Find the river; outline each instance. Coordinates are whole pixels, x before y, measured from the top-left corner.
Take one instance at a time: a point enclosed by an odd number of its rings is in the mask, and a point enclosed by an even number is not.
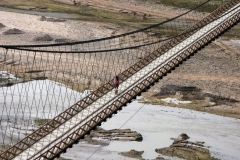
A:
[[[189,141],[203,141],[210,151],[212,156],[216,157],[223,160],[237,160],[240,156],[240,119],[231,118],[209,114],[207,113],[194,111],[186,109],[155,105],[143,104],[134,101],[128,105],[101,126],[103,129],[124,129],[129,128],[142,134],[143,138],[143,142],[129,142],[111,141],[110,145],[106,146],[92,145],[81,142],[75,145],[65,153],[61,155],[63,158],[75,160],[84,159],[98,160],[101,159],[132,159],[121,156],[119,153],[125,151],[129,151],[133,149],[144,152],[142,156],[145,159],[154,159],[159,155],[155,151],[156,148],[168,147],[172,142],[171,138],[175,138],[182,133],[186,133],[190,137]],[[22,138],[23,133],[19,133],[19,127],[23,130],[30,130],[29,121],[24,120],[37,118],[48,119],[59,113],[86,95],[72,90],[64,85],[48,80],[39,80],[16,84],[10,87],[0,87],[0,94],[1,128],[1,142],[6,144],[9,141],[14,142],[10,136],[17,137],[15,140]],[[7,137],[2,136],[7,133]],[[170,159],[177,159],[175,158],[167,158]]]
[[[145,159],[154,159],[159,155],[155,151],[156,148],[161,148],[170,146],[173,141],[169,138],[175,138],[182,133],[186,133],[190,137],[189,141],[200,141],[205,142],[205,146],[210,148],[211,155],[222,160],[238,160],[240,156],[240,119],[231,118],[185,109],[162,106],[142,104],[134,101],[112,118],[100,126],[105,129],[116,129],[123,128],[121,129],[129,128],[142,134],[143,138],[143,142],[128,142],[112,141],[109,146],[104,147],[95,145],[87,145],[82,142],[76,145],[66,153],[61,155],[62,157],[74,160],[81,159],[88,159],[92,160],[103,159],[107,160],[114,159],[131,159],[119,155],[119,152],[129,151],[132,149],[139,151],[144,151],[142,157]],[[176,158],[167,158],[170,159],[178,159]]]
[[[25,134],[30,133],[32,129],[36,129],[38,126],[35,121],[42,121],[46,120],[51,119],[65,110],[70,106],[84,97],[90,92],[86,90],[83,94],[70,89],[64,85],[50,80],[35,80],[30,82],[20,83],[16,84],[9,87],[0,87],[0,143],[8,144],[12,144],[24,137]],[[10,74],[6,74],[6,72],[0,71],[0,78],[7,78],[10,82],[14,81],[15,82],[17,78]]]

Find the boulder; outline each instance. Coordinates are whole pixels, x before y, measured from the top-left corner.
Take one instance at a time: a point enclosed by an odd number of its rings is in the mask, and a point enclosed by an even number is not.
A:
[[[71,42],[72,40],[65,38],[58,38],[60,39],[55,39],[56,44],[57,43],[60,43]]]
[[[85,138],[81,141],[85,141],[91,144],[100,144],[105,146],[109,144],[109,140],[122,141],[142,141],[142,139],[143,139],[141,134],[136,132],[137,131],[132,131],[129,129],[119,129],[105,130],[99,127],[95,130],[91,131],[91,133],[90,134],[85,136]]]
[[[44,16],[40,16],[39,20],[42,21],[46,21],[48,19]]]
[[[143,158],[141,157],[144,152],[145,151],[141,151],[131,150],[127,152],[121,152],[121,155],[132,158],[141,159]]]
[[[190,138],[186,133],[183,133],[179,135],[177,139],[178,140],[186,140]]]
[[[214,100],[214,98],[212,97],[205,97],[205,100],[208,102],[213,102]]]
[[[48,17],[50,18],[44,16],[40,16],[39,19],[39,21],[43,21],[52,22],[63,22],[67,20],[55,18]]]
[[[9,29],[6,31],[2,33],[5,35],[18,34],[23,34],[24,32],[18,29],[14,28],[13,29]]]
[[[46,34],[44,35],[38,36],[34,38],[34,41],[53,41],[53,39],[50,35]]]
[[[0,24],[0,29],[5,27],[6,26],[1,23]]]
[[[99,127],[99,128],[92,132],[91,132],[90,136],[92,137],[106,139],[116,140],[125,141],[142,141],[142,139],[143,139],[141,134],[137,133],[136,131],[132,131],[129,129],[119,129],[105,130]]]
[[[208,149],[203,145],[205,143],[203,142],[198,142],[200,141],[195,142],[187,141],[186,139],[190,138],[189,137],[186,133],[181,133],[183,134],[179,135],[177,139],[172,139],[175,141],[168,147],[156,149],[155,150],[156,152],[165,156],[182,158],[183,159],[193,160],[200,159],[206,159],[217,160],[217,158],[213,157],[211,157],[211,155]]]

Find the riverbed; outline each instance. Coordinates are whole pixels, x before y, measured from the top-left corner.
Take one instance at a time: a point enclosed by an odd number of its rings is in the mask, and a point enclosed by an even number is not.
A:
[[[194,142],[199,141],[205,142],[205,146],[210,149],[211,155],[222,160],[237,160],[240,156],[239,149],[240,151],[240,119],[229,118],[191,110],[179,108],[174,108],[163,106],[142,104],[134,101],[117,114],[100,126],[106,129],[110,129],[129,128],[142,134],[143,138],[143,142],[129,142],[111,141],[110,145],[105,147],[86,144],[82,142],[74,146],[74,148],[68,150],[62,157],[73,160],[82,159],[89,159],[93,160],[102,159],[132,159],[119,155],[119,153],[129,151],[132,149],[139,151],[144,151],[142,157],[145,159],[154,159],[160,155],[155,152],[156,147],[157,148],[169,147],[173,141],[169,138],[175,138],[182,133],[186,133],[190,138],[189,140]],[[176,158],[166,158],[169,159],[178,159]]]
[[[231,118],[179,108],[174,108],[165,106],[144,104],[134,101],[128,105],[106,122],[102,124],[102,128],[107,130],[112,129],[124,129],[129,128],[140,133],[143,137],[143,141],[139,142],[132,142],[111,141],[109,145],[104,147],[99,145],[93,145],[82,142],[75,145],[72,149],[68,149],[67,153],[60,155],[64,158],[73,160],[86,159],[96,160],[101,159],[132,159],[119,155],[120,152],[130,151],[132,149],[144,152],[142,156],[145,159],[154,159],[160,155],[155,152],[156,148],[168,147],[172,142],[171,138],[175,138],[182,133],[186,133],[190,137],[189,141],[200,141],[205,142],[205,146],[210,150],[212,156],[224,160],[237,160],[240,156],[239,149],[240,151],[240,119]],[[26,132],[36,128],[33,119],[50,119],[64,110],[88,94],[88,92],[82,93],[77,92],[59,83],[48,80],[37,80],[28,82],[16,84],[10,87],[0,87],[0,108],[2,113],[1,118],[1,143],[13,143],[17,140],[23,137]]]

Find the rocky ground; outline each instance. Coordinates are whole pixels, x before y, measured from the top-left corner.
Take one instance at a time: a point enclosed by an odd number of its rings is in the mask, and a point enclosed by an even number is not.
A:
[[[200,159],[217,160],[216,158],[212,157],[211,156],[207,146],[203,146],[205,142],[202,142],[198,141],[194,142],[187,140],[190,138],[186,133],[182,133],[176,138],[170,138],[174,141],[173,142],[169,147],[161,148],[156,148],[155,151],[163,156],[165,156],[165,158],[160,156],[159,156],[154,159],[159,160],[164,160],[167,157],[177,157],[183,159],[193,160]],[[112,141],[140,141],[142,140],[142,136],[138,133],[129,129],[120,129],[110,130],[108,131],[101,128],[97,128],[97,129],[93,131],[83,139],[79,141],[82,142],[86,142],[90,144],[97,145],[105,146],[110,144],[109,143]],[[145,152],[143,151],[139,151],[132,149],[132,150],[125,152],[121,152],[120,154],[126,157],[142,160],[144,160],[141,155]],[[67,160],[69,159],[59,158],[56,160]]]
[[[132,131],[129,129],[119,129],[109,130],[105,130],[99,127],[95,130],[91,131],[91,132],[89,135],[85,136],[83,140],[80,140],[86,142],[90,144],[106,146],[107,145],[111,142],[109,141],[142,141],[142,135],[136,132],[137,131]]]
[[[107,146],[112,141],[142,141],[143,139],[142,135],[141,134],[136,132],[137,131],[132,131],[129,129],[121,129],[105,130],[99,127],[95,130],[91,131],[91,133],[90,134],[85,136],[84,139],[83,139],[78,142],[85,142],[89,144],[96,145]],[[134,158],[140,158],[141,160],[141,154],[144,152],[140,152],[132,150],[132,151],[120,153],[121,154],[124,156]],[[59,160],[66,160],[68,159],[61,158],[56,159]]]
[[[186,140],[190,138],[188,136],[186,133],[182,133],[182,134],[177,137],[179,138],[172,138],[173,142],[171,146],[169,147],[157,149],[155,151],[165,156],[173,157],[177,157],[182,159],[195,160],[200,159],[217,160],[217,158],[211,157],[210,153],[206,146],[204,146],[204,142],[193,142]],[[165,158],[159,157],[163,159]]]
[[[197,53],[161,80],[147,92],[142,94],[145,97],[148,103],[187,108],[215,114],[237,118],[240,118],[240,95],[239,97],[240,89],[240,47],[239,49],[240,40],[223,37],[218,39]],[[190,100],[192,103],[182,104],[168,103],[162,100],[167,97],[177,98],[179,100]]]

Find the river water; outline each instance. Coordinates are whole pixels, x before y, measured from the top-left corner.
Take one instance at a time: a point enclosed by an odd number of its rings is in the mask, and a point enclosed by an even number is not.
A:
[[[176,108],[154,105],[141,104],[136,101],[134,101],[116,115],[101,126],[105,129],[110,129],[129,128],[142,134],[143,138],[143,142],[128,142],[112,141],[109,146],[104,147],[95,145],[89,145],[82,143],[82,142],[76,145],[66,153],[61,155],[62,157],[75,160],[79,159],[89,159],[93,160],[102,159],[131,159],[119,155],[119,152],[125,152],[134,149],[138,151],[144,151],[142,157],[145,159],[154,159],[160,155],[155,152],[155,148],[161,148],[170,146],[173,141],[169,138],[175,138],[182,133],[187,133],[190,138],[189,140],[194,142],[199,141],[205,142],[205,146],[210,148],[211,155],[223,160],[239,160],[240,154],[240,119],[231,118],[214,115],[202,112],[193,111],[188,109]],[[169,159],[178,159],[176,158],[166,158]]]
[[[175,138],[182,133],[186,133],[190,137],[189,141],[201,141],[205,142],[205,146],[211,151],[211,155],[224,160],[237,160],[240,156],[240,119],[224,117],[185,109],[154,105],[142,104],[134,101],[100,126],[105,129],[124,129],[129,128],[142,134],[143,138],[143,142],[129,142],[111,141],[109,146],[92,145],[81,142],[75,145],[64,154],[60,155],[64,158],[73,160],[86,159],[96,160],[103,159],[131,159],[120,155],[119,153],[125,151],[129,151],[133,149],[140,151],[144,151],[143,158],[148,159],[154,159],[159,155],[155,151],[156,148],[168,147],[172,142],[171,138]],[[29,121],[24,120],[38,118],[47,119],[51,118],[79,100],[87,94],[87,91],[83,94],[72,90],[64,85],[48,80],[39,80],[16,84],[10,87],[0,87],[0,107],[1,115],[0,142],[5,144],[9,141],[14,142],[11,137],[19,137],[14,140],[22,138],[23,134],[21,132],[25,126],[25,130],[30,130]],[[176,158],[167,158],[170,159],[178,159]],[[2,135],[7,135],[6,137]]]
[[[46,120],[51,119],[65,110],[70,106],[84,97],[90,92],[86,90],[83,94],[70,89],[64,85],[53,81],[47,80],[35,80],[30,82],[20,83],[16,84],[9,87],[0,87],[0,144],[13,144],[20,139],[24,137],[25,134],[30,133],[32,129],[36,129],[38,127],[36,124],[36,120]],[[3,78],[7,76],[8,81],[16,81],[17,78],[10,74],[0,71],[0,77]]]

